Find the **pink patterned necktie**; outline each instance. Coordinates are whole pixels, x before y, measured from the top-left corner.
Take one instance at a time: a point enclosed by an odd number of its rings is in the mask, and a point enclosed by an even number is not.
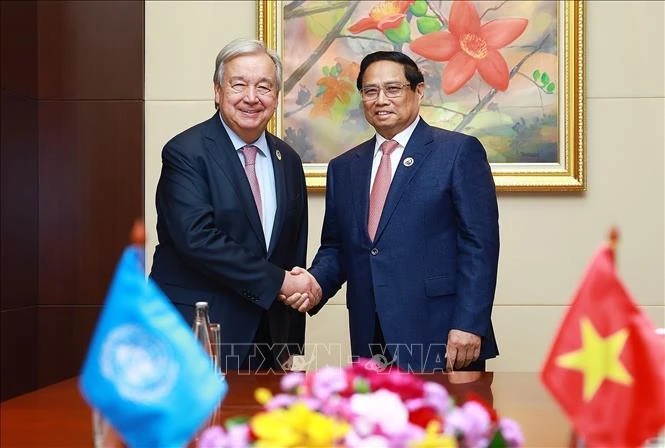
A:
[[[374,239],[382,212],[390,186],[392,176],[391,161],[390,157],[392,152],[400,145],[394,140],[387,140],[381,144],[380,148],[382,155],[371,192],[370,197],[370,204],[368,222],[368,232],[371,240],[375,240]]]
[[[262,205],[261,194],[258,180],[256,175],[255,164],[258,148],[253,145],[247,145],[242,148],[242,153],[245,160],[245,164],[244,169],[248,179],[251,189],[261,221],[262,221]]]

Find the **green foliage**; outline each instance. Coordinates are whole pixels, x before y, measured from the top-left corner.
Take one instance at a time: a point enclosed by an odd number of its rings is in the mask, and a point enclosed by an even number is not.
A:
[[[501,433],[501,431],[496,431],[496,432],[494,436],[489,445],[489,448],[503,448],[507,446],[507,444],[504,438]]]
[[[534,70],[532,76],[534,80],[541,90],[548,94],[553,94],[556,89],[556,85],[550,78],[547,72],[542,72],[539,70]]]
[[[348,114],[349,105],[342,102],[339,98],[335,98],[334,104],[329,110],[329,118],[334,122],[339,123],[343,121],[347,118]]]
[[[416,0],[409,8],[411,12],[414,16],[420,17],[425,16],[428,10],[428,6],[426,1],[424,0]]]
[[[438,31],[443,27],[439,19],[435,17],[431,17],[427,16],[428,17],[419,17],[416,22],[418,30],[423,35]]]
[[[240,416],[236,417],[232,417],[225,420],[225,426],[227,430],[233,427],[238,425],[247,424],[249,421],[249,417],[245,416]]]
[[[411,41],[410,28],[408,23],[406,20],[402,20],[402,21],[398,27],[390,29],[386,29],[384,32],[385,36],[394,44],[401,44],[406,43]]]
[[[369,383],[366,379],[362,378],[357,378],[354,382],[354,391],[357,393],[368,393],[372,390]]]

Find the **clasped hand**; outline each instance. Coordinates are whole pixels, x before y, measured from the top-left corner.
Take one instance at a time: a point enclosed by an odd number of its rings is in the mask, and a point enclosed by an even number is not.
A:
[[[322,297],[322,290],[314,276],[303,268],[296,266],[292,270],[287,272],[281,289],[278,295],[278,299],[286,305],[301,312],[307,312],[318,304]]]

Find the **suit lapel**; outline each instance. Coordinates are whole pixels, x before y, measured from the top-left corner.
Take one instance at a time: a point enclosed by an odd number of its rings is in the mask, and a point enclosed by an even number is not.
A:
[[[266,136],[272,161],[275,180],[276,202],[276,210],[274,222],[272,230],[270,247],[268,250],[268,256],[269,258],[276,246],[283,225],[285,213],[286,199],[286,188],[285,181],[284,164],[281,157],[275,156],[278,149],[277,141],[272,134],[266,132]]]
[[[262,227],[259,215],[255,205],[250,185],[236,151],[227,133],[222,124],[218,112],[208,122],[205,138],[205,143],[206,149],[233,186],[234,190],[244,205],[244,211],[257,238],[261,241],[264,249],[266,245]]]
[[[378,226],[375,241],[379,239],[382,233],[390,219],[406,187],[410,182],[418,171],[433,148],[430,144],[433,140],[429,125],[421,118],[409,140],[403,154],[392,181],[390,187]],[[403,163],[409,157],[412,163]]]
[[[376,139],[372,138],[361,146],[355,154],[356,158],[351,165],[351,177],[353,185],[352,189],[354,206],[356,217],[361,229],[364,229],[363,235],[366,242],[370,242],[369,236],[367,231],[369,207],[369,192],[371,176],[372,162],[376,143]]]

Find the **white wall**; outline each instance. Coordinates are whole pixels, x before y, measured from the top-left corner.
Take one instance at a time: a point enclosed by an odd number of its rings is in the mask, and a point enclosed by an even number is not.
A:
[[[621,230],[618,265],[626,285],[657,326],[665,326],[665,219],[664,169],[665,165],[665,3],[661,1],[589,1],[586,9],[587,115],[587,152],[588,190],[585,194],[503,193],[499,195],[502,246],[497,293],[493,317],[502,355],[487,366],[496,371],[538,371],[561,318],[595,247],[604,239],[611,224]],[[145,128],[145,213],[148,232],[148,253],[152,253],[155,242],[154,192],[159,174],[161,148],[171,136],[213,115],[212,77],[214,58],[221,47],[237,36],[256,37],[255,1],[146,1]],[[345,362],[349,353],[347,318],[342,291],[317,317],[308,320],[307,342],[337,344],[331,355],[318,352],[320,362]],[[324,194],[310,193],[310,261],[317,248],[324,209]]]

